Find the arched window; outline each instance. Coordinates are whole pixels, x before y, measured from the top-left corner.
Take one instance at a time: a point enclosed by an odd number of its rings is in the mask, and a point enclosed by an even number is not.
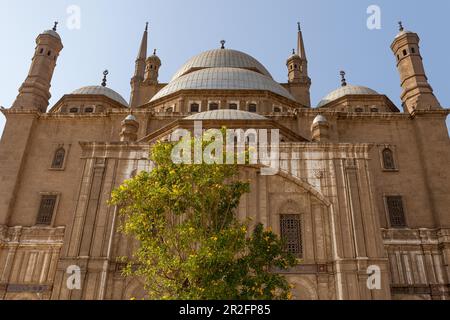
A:
[[[78,108],[72,108],[68,111],[71,113],[78,113],[79,109],[78,111]]]
[[[281,108],[279,107],[274,107],[274,112],[276,113],[280,113],[281,112]]]
[[[248,111],[254,113],[256,113],[257,109],[257,108],[256,104],[251,103],[251,104],[248,105]]]
[[[84,112],[87,113],[93,113],[94,111],[95,110],[91,107],[86,107],[88,108],[85,108]]]
[[[382,153],[383,159],[383,165],[385,170],[395,170],[396,168],[395,164],[394,157],[392,150],[388,148],[385,148]]]
[[[199,104],[195,103],[194,103],[192,104],[191,104],[190,108],[190,112],[193,113],[198,113],[200,108]]]
[[[62,169],[64,164],[65,157],[65,153],[66,153],[64,148],[60,148],[56,150],[52,163],[52,169]]]
[[[235,103],[230,103],[229,105],[229,109],[233,110],[237,110],[238,109],[238,105]]]

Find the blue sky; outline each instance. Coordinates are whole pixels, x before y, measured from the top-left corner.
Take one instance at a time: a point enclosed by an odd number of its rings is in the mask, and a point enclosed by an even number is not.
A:
[[[203,51],[219,47],[219,40],[226,39],[228,48],[240,50],[252,55],[267,67],[277,81],[285,83],[287,76],[285,62],[296,42],[296,22],[301,20],[309,62],[309,70],[313,83],[311,91],[313,104],[317,104],[321,97],[339,86],[339,70],[346,70],[348,83],[368,86],[389,97],[400,107],[400,90],[399,79],[390,45],[398,30],[397,21],[402,20],[406,28],[419,33],[422,40],[421,49],[428,76],[438,98],[444,107],[450,107],[450,92],[448,88],[450,69],[448,34],[450,30],[447,21],[450,10],[450,1],[444,0],[414,1],[408,0],[387,1],[383,0],[347,0],[343,1],[327,0],[304,1],[300,0],[146,0],[121,1],[117,0],[38,0],[0,0],[0,37],[3,49],[0,58],[0,105],[9,108],[17,95],[17,91],[27,74],[34,49],[36,36],[45,29],[51,28],[55,20],[60,21],[59,31],[65,47],[60,56],[52,84],[52,105],[63,95],[85,85],[100,84],[104,68],[110,71],[108,85],[129,100],[130,83],[139,44],[146,21],[150,21],[149,52],[156,47],[163,64],[160,75],[160,82],[166,82],[187,59]],[[381,9],[381,30],[368,30],[366,22],[369,16],[366,11],[369,5],[378,5]],[[75,5],[81,9],[80,29],[71,30],[67,28],[67,7]],[[4,125],[4,116],[0,115],[0,132]]]

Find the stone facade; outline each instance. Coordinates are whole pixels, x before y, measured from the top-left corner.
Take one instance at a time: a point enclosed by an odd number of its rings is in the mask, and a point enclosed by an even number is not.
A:
[[[402,29],[393,42],[392,49],[397,60],[402,86],[403,113],[385,96],[365,87],[348,85],[343,77],[343,86],[329,95],[315,108],[311,107],[306,53],[302,32],[299,27],[297,51],[287,59],[288,83],[276,84],[266,69],[250,56],[224,47],[201,54],[183,67],[169,84],[158,83],[158,72],[162,64],[156,53],[147,58],[147,28],[144,34],[131,84],[131,101],[129,106],[117,93],[103,85],[83,88],[65,96],[47,111],[51,78],[63,43],[54,29],[39,35],[30,73],[21,88],[17,99],[10,109],[1,109],[7,120],[0,146],[0,299],[126,299],[146,297],[139,279],[123,278],[120,257],[130,257],[137,243],[116,231],[120,221],[117,208],[107,205],[112,190],[126,179],[152,167],[148,157],[152,144],[168,137],[178,128],[192,129],[195,121],[202,119],[204,128],[279,129],[281,139],[279,172],[271,176],[261,175],[261,166],[244,166],[240,175],[251,182],[251,192],[243,197],[238,210],[239,217],[261,222],[280,234],[280,215],[296,215],[300,217],[301,264],[283,272],[294,286],[293,295],[298,299],[450,299],[450,173],[446,169],[450,160],[450,144],[445,120],[450,111],[441,106],[428,83],[423,66],[417,34]],[[67,284],[70,266],[80,267],[82,288],[73,290]],[[367,282],[373,265],[380,271],[380,288],[369,289]]]

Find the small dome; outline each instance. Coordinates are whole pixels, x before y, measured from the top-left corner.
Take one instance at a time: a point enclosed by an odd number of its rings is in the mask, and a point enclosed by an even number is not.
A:
[[[377,95],[379,94],[375,91],[369,88],[362,86],[358,86],[349,85],[338,88],[337,90],[336,90],[330,93],[320,101],[317,107],[321,107],[329,103],[347,95]]]
[[[256,72],[244,69],[234,68],[208,68],[189,73],[172,81],[155,95],[151,100],[152,102],[182,90],[258,90],[269,91],[294,101],[295,99],[286,89],[272,79],[266,76]]]
[[[62,40],[61,39],[59,35],[56,31],[52,30],[47,30],[45,31],[41,34],[46,35],[50,35],[58,39],[58,40]]]
[[[127,121],[137,121],[136,117],[133,115],[132,114],[128,115],[125,119]]]
[[[212,68],[238,68],[252,70],[271,78],[272,77],[268,70],[258,61],[254,58],[247,54],[236,50],[226,49],[216,49],[214,50],[206,51],[192,58],[181,67],[175,74],[171,80],[174,80],[188,73],[199,69]]]
[[[225,109],[221,110],[217,110],[204,112],[195,114],[184,119],[186,120],[267,120],[267,118],[258,114],[244,111],[240,110],[234,110]]]
[[[296,53],[292,53],[294,54],[291,54],[287,61],[289,61],[295,59],[299,60],[303,59]]]
[[[125,106],[128,106],[128,104],[125,100],[120,94],[113,90],[109,88],[101,86],[87,86],[76,90],[72,92],[72,94],[85,95],[103,95]]]
[[[404,30],[400,32],[396,35],[395,39],[396,39],[406,34],[414,34],[414,32],[406,30]]]
[[[322,115],[317,115],[313,121],[313,124],[324,123],[328,123],[328,120]]]
[[[157,53],[152,53],[154,54],[147,58],[147,61],[154,61],[158,64],[161,65],[161,61],[159,57],[155,54]]]

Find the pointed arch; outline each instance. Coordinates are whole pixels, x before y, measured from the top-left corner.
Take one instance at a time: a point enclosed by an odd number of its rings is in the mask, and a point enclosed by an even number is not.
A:
[[[64,165],[66,153],[66,151],[62,146],[55,151],[53,159],[51,168],[54,169],[62,169]]]

